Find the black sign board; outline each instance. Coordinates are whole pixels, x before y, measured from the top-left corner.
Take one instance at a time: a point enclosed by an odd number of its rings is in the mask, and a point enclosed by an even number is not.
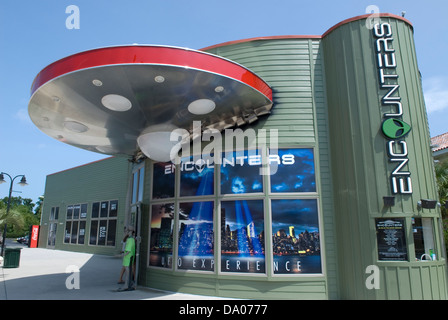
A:
[[[378,259],[385,261],[407,261],[408,257],[407,254],[407,250],[405,228],[405,223],[404,218],[383,218],[381,219],[376,219],[376,228],[378,248]]]

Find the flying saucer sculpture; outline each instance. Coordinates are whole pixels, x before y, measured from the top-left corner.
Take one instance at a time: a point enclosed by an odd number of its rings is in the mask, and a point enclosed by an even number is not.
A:
[[[272,106],[272,91],[266,82],[246,68],[232,61],[204,52],[175,47],[134,45],[104,48],[79,53],[57,61],[43,69],[33,81],[29,106],[29,115],[36,126],[46,134],[62,142],[91,151],[112,155],[134,155],[140,150],[147,156],[157,161],[168,161],[171,148],[178,142],[170,141],[170,134],[178,127],[192,132],[193,121],[201,121],[202,128],[214,128],[219,130],[251,122],[257,116],[268,113]]]

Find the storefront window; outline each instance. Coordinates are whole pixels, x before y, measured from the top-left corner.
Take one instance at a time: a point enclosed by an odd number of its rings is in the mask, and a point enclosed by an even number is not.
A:
[[[87,204],[77,204],[73,205],[67,205],[66,218],[65,232],[64,239],[64,243],[77,244],[84,244],[85,238],[86,221],[85,220],[87,216]]]
[[[118,205],[118,200],[108,201],[94,202],[92,205],[92,217],[90,225],[90,233],[89,244],[92,245],[111,246],[115,246],[116,238],[116,233]]]
[[[213,223],[214,201],[204,201],[202,202],[192,202],[180,203],[178,215],[179,219],[179,229],[178,258],[177,265],[178,269],[191,270],[214,271],[214,240]]]
[[[286,148],[277,150],[270,150],[271,155],[258,149],[222,152],[219,164],[195,156],[182,158],[179,164],[167,163],[153,163],[150,232],[149,266],[172,269],[174,264],[176,270],[215,271],[215,228],[214,224],[215,204],[219,208],[219,241],[216,245],[218,271],[222,274],[251,274],[266,275],[268,270],[267,265],[272,266],[274,275],[297,274],[322,274],[322,269],[317,191],[316,187],[314,150],[310,148]],[[272,256],[266,256],[265,240],[268,236],[272,236]],[[266,233],[264,219],[270,215],[272,220],[272,235]],[[269,199],[270,207],[265,205]]]
[[[415,252],[416,259],[421,260],[436,260],[433,222],[433,218],[412,218],[412,225],[414,242]]]
[[[238,200],[234,201],[221,201],[221,272],[265,273],[265,258],[264,235],[264,219],[263,200]]]
[[[214,164],[201,158],[197,159],[191,157],[186,159],[182,159],[180,166],[180,196],[197,196],[214,195]]]
[[[271,190],[272,193],[288,192],[316,192],[314,161],[313,149],[309,148],[294,149],[286,149],[270,150],[269,159],[270,168]]]
[[[152,205],[151,212],[151,222],[150,228],[151,232],[150,245],[150,258],[149,265],[152,266],[167,268],[172,268],[173,264],[173,237],[174,215],[174,203],[168,203],[166,204],[158,204]]]
[[[56,238],[57,226],[58,225],[57,221],[59,218],[59,207],[52,207],[50,212],[49,223],[49,228],[47,245],[50,246],[54,247]]]
[[[299,274],[322,273],[319,222],[317,204],[317,200],[313,199],[282,199],[280,200],[271,200],[272,220],[272,236],[273,264],[274,274]]]
[[[259,193],[263,192],[263,177],[260,173],[262,162],[260,150],[245,150],[241,151],[236,151],[223,153],[221,167],[220,171],[221,175],[221,194],[236,194]]]

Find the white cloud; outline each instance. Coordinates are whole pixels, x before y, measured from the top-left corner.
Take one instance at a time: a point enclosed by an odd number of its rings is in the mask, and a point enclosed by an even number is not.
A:
[[[31,123],[30,117],[29,117],[27,109],[23,108],[19,109],[18,110],[15,114],[14,117],[19,120],[23,122]]]
[[[423,80],[423,87],[426,106],[428,113],[431,113],[448,109],[448,77],[438,76],[440,77],[433,77]]]

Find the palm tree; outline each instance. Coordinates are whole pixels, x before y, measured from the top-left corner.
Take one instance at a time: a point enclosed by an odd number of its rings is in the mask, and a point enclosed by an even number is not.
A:
[[[439,196],[439,200],[442,205],[441,208],[442,216],[443,218],[447,218],[448,214],[447,216],[448,211],[446,207],[445,208],[445,204],[448,200],[448,161],[443,161],[435,164],[435,173],[436,177]]]

